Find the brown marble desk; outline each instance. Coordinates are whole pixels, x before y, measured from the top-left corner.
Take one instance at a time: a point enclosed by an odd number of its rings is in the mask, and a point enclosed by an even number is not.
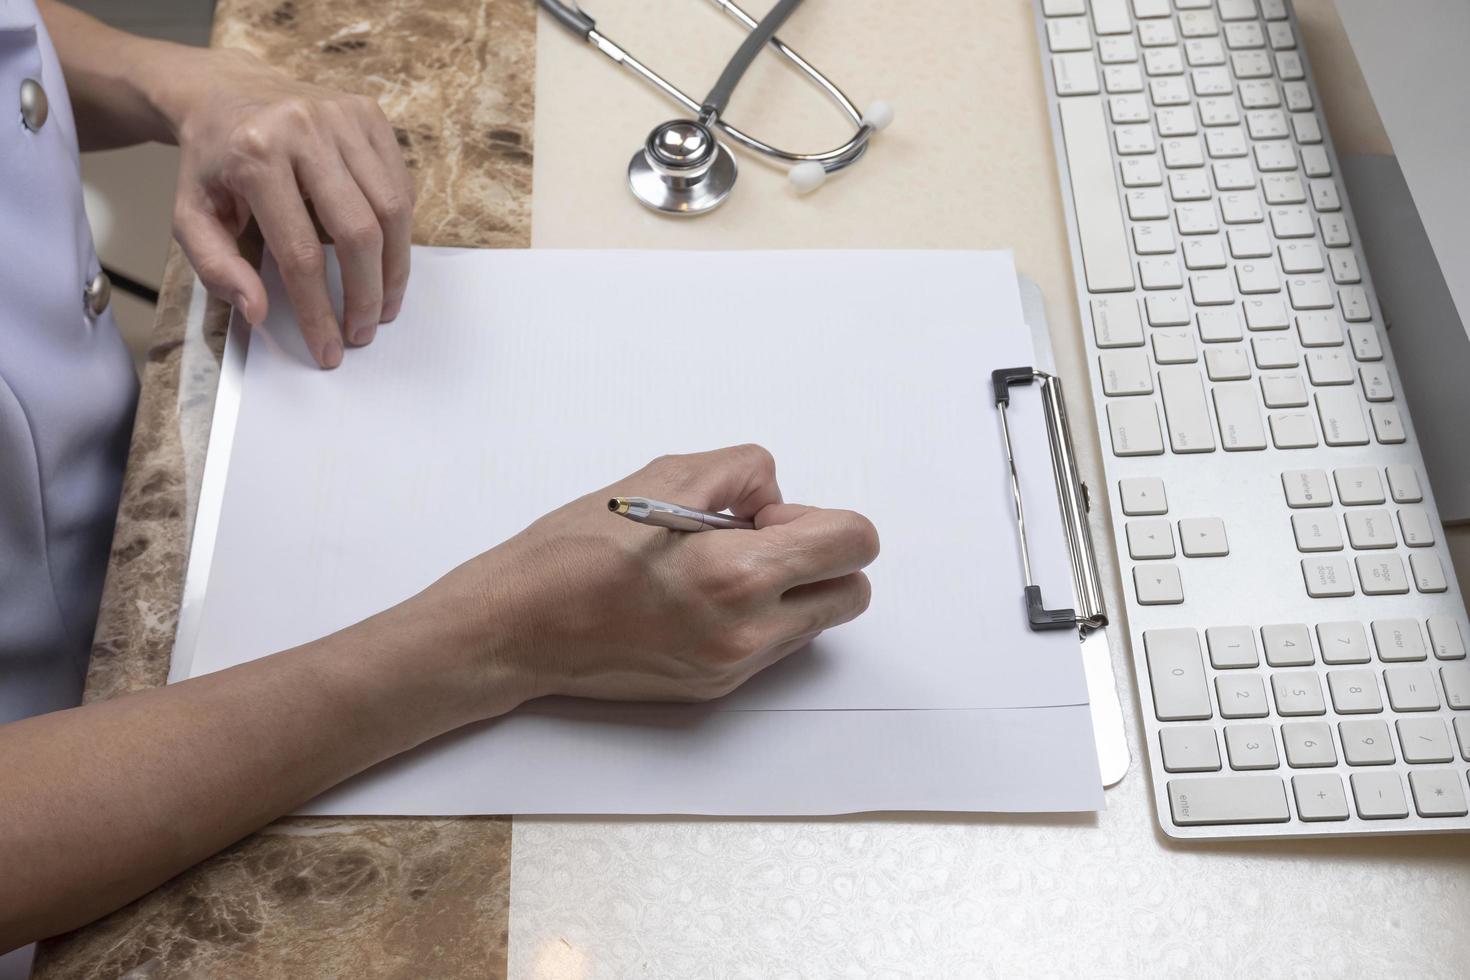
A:
[[[1470,854],[1460,838],[1237,843],[1180,847],[1158,835],[1140,755],[1129,666],[1115,663],[1135,764],[1096,820],[994,817],[765,821],[515,820],[499,820],[282,820],[118,913],[42,947],[37,977],[154,977],[396,976],[989,975],[1453,975],[1470,954],[1463,918]],[[935,0],[922,15],[911,4],[859,0],[807,5],[782,34],[861,100],[892,97],[900,115],[867,162],[809,199],[792,202],[775,173],[743,160],[742,186],[721,212],[694,223],[662,221],[639,210],[623,190],[620,171],[647,127],[671,111],[557,30],[536,31],[530,0],[404,0],[400,4],[224,0],[214,41],[247,46],[291,70],[379,97],[398,128],[420,183],[416,241],[435,244],[588,247],[1009,247],[1046,296],[1059,368],[1073,391],[1087,386],[1028,0]],[[214,383],[219,317],[191,295],[192,276],[173,254],[146,381],[88,696],[105,697],[164,679]],[[610,34],[692,88],[710,73],[710,51],[729,50],[734,34],[702,5],[587,0]],[[1296,3],[1331,130],[1342,152],[1387,152],[1388,145],[1328,0]],[[836,142],[840,120],[778,68],[758,62],[731,108],[754,132],[797,144]],[[1088,482],[1100,485],[1096,438],[1078,444]],[[1116,570],[1108,569],[1109,604],[1120,609]],[[1085,402],[1073,414],[1079,432],[1091,419]]]

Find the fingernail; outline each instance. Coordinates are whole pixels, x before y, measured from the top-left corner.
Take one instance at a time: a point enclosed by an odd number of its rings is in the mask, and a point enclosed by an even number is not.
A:
[[[358,346],[368,345],[374,339],[376,328],[376,324],[370,323],[365,323],[353,327],[351,331],[351,339],[352,343]]]
[[[385,303],[381,316],[381,322],[385,323],[393,321],[399,314],[401,307],[401,301]]]
[[[322,354],[322,365],[324,369],[334,369],[340,365],[343,355],[343,349],[339,340],[332,339],[324,346]]]
[[[248,322],[254,323],[251,319],[247,304],[246,298],[243,293],[238,292],[233,295],[232,304]]]

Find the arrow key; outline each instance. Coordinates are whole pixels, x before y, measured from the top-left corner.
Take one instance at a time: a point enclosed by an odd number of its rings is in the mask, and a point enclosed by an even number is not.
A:
[[[1138,604],[1145,605],[1179,604],[1184,601],[1178,566],[1160,563],[1134,566],[1133,574]]]
[[[1179,520],[1179,531],[1182,550],[1186,557],[1215,557],[1229,555],[1224,522],[1218,518],[1192,518]]]

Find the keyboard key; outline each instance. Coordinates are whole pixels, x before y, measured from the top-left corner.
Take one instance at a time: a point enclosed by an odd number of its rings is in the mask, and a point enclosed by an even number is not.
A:
[[[1354,356],[1360,361],[1373,362],[1382,360],[1383,354],[1382,348],[1376,331],[1371,324],[1353,324],[1348,327],[1349,343],[1354,352]]]
[[[1275,50],[1290,49],[1296,46],[1294,35],[1290,23],[1285,21],[1267,24],[1267,33],[1271,48]]]
[[[1167,200],[1160,188],[1139,188],[1127,191],[1124,195],[1129,218],[1136,221],[1166,218],[1169,213]]]
[[[1340,214],[1323,214],[1319,219],[1324,243],[1331,247],[1341,247],[1351,244],[1351,236],[1345,220]]]
[[[1204,157],[1198,137],[1187,136],[1168,139],[1162,145],[1165,167],[1171,169],[1195,167],[1203,167]]]
[[[1216,693],[1221,716],[1225,718],[1254,718],[1265,717],[1269,711],[1263,681],[1258,673],[1231,673],[1218,675],[1215,679]]]
[[[1301,624],[1264,625],[1261,630],[1263,646],[1265,650],[1268,664],[1275,667],[1310,666],[1315,660],[1309,632],[1306,626]]]
[[[1138,57],[1137,48],[1131,35],[1122,36],[1105,36],[1098,39],[1097,47],[1099,59],[1105,64],[1118,64],[1136,62]]]
[[[1333,503],[1325,471],[1318,469],[1285,470],[1282,475],[1282,482],[1288,507],[1295,508],[1329,507]]]
[[[1335,313],[1327,312],[1305,312],[1295,316],[1298,338],[1304,348],[1341,347],[1344,343],[1344,338],[1340,323]]]
[[[1093,43],[1084,17],[1068,17],[1047,20],[1046,27],[1049,48],[1052,53],[1087,51],[1091,49]]]
[[[1440,674],[1447,704],[1453,709],[1458,710],[1470,709],[1470,667],[1462,662],[1441,667]]]
[[[1151,154],[1157,149],[1151,125],[1135,125],[1117,126],[1113,132],[1114,143],[1119,154],[1124,156],[1143,154]],[[1074,178],[1074,188],[1078,185]]]
[[[1365,632],[1361,623],[1348,621],[1322,623],[1317,626],[1318,640],[1324,663],[1336,665],[1341,664],[1369,663],[1371,656]]]
[[[1196,318],[1200,339],[1206,343],[1218,343],[1242,340],[1242,334],[1239,314],[1234,309],[1229,310],[1201,310],[1196,314]]]
[[[1105,394],[1109,396],[1122,396],[1148,394],[1153,391],[1152,368],[1147,355],[1143,349],[1108,350],[1099,355],[1099,367]]]
[[[1376,468],[1370,467],[1337,468],[1333,474],[1339,501],[1346,506],[1371,505],[1384,503],[1383,486]]]
[[[1302,112],[1298,113],[1291,113],[1291,121],[1292,129],[1299,144],[1314,144],[1322,142],[1322,131],[1319,121],[1313,112]]]
[[[1348,819],[1350,815],[1342,781],[1337,775],[1329,773],[1296,775],[1292,777],[1293,792],[1297,805],[1298,816],[1305,822],[1339,821]]]
[[[1253,224],[1265,221],[1265,212],[1258,193],[1254,191],[1241,191],[1221,195],[1220,204],[1222,217],[1226,224]]]
[[[1253,110],[1246,112],[1246,125],[1247,131],[1253,140],[1284,139],[1289,135],[1289,126],[1286,113],[1278,108]]]
[[[1122,183],[1127,187],[1160,186],[1164,180],[1157,157],[1151,156],[1130,156],[1122,159],[1119,164]]]
[[[1470,718],[1461,716],[1454,719],[1454,728],[1462,760],[1470,761]]]
[[[1225,54],[1224,49],[1217,39],[1203,38],[1186,41],[1184,47],[1187,62],[1192,67],[1216,66],[1225,64]]]
[[[1311,415],[1303,413],[1276,413],[1269,416],[1273,444],[1279,449],[1313,448],[1318,445],[1315,423]]]
[[[1440,703],[1432,672],[1426,667],[1409,666],[1385,668],[1384,679],[1390,706],[1397,712],[1431,711],[1439,709]]]
[[[1213,713],[1197,634],[1193,629],[1146,630],[1143,635],[1155,716],[1162,721],[1199,720],[1211,718]]]
[[[1355,558],[1360,584],[1365,595],[1386,595],[1407,593],[1409,588],[1402,560],[1396,554],[1386,556],[1359,556]]]
[[[1137,601],[1142,605],[1159,605],[1183,603],[1183,593],[1178,568],[1172,564],[1152,563],[1146,566],[1135,566],[1133,573]]]
[[[1404,761],[1415,764],[1454,762],[1454,752],[1448,729],[1440,719],[1431,717],[1398,719],[1396,723],[1400,748]]]
[[[1099,87],[1095,60],[1090,52],[1084,51],[1074,53],[1054,54],[1051,59],[1055,88],[1058,96],[1064,97],[1073,96],[1094,95],[1099,92]]]
[[[1359,377],[1365,397],[1369,402],[1378,402],[1391,401],[1394,397],[1392,382],[1386,367],[1381,364],[1367,364],[1359,368]]]
[[[1299,149],[1303,171],[1310,177],[1320,177],[1330,175],[1332,171],[1325,149],[1320,146],[1306,146]]]
[[[1238,626],[1234,627],[1214,627],[1206,630],[1206,639],[1211,665],[1216,669],[1254,668],[1260,664],[1256,648],[1254,630],[1249,627]]]
[[[1167,45],[1172,45],[1178,43],[1178,36],[1174,29],[1172,21],[1158,21],[1139,24],[1139,31],[1140,43],[1147,47]]]
[[[1235,266],[1235,279],[1240,292],[1247,295],[1280,292],[1281,283],[1273,263],[1267,262],[1243,262]]]
[[[1440,613],[1428,618],[1427,623],[1430,639],[1430,644],[1436,658],[1442,660],[1466,659],[1466,647],[1459,625],[1452,617]]]
[[[1196,306],[1214,306],[1231,304],[1236,299],[1230,274],[1222,272],[1194,272],[1189,278],[1191,296]]]
[[[1105,64],[1102,70],[1103,86],[1108,93],[1138,93],[1143,91],[1143,76],[1137,64]]]
[[[1244,349],[1240,347],[1210,347],[1205,353],[1207,373],[1211,381],[1248,380],[1251,376],[1250,361]],[[1222,390],[1237,397],[1241,404],[1232,404],[1228,410],[1232,412],[1242,412],[1250,418],[1240,420],[1251,424],[1255,432],[1261,433],[1261,429],[1254,391],[1250,386],[1228,386]],[[1247,448],[1225,434],[1227,407],[1221,404],[1222,388],[1216,387],[1214,392],[1222,427],[1222,441],[1227,449],[1236,448]],[[1264,436],[1259,434],[1258,440],[1260,444],[1248,448],[1264,448]]]
[[[1221,128],[1212,128],[1205,133],[1205,139],[1210,157],[1215,159],[1236,158],[1248,155],[1248,145],[1242,128],[1238,126]],[[1228,92],[1229,85],[1227,76],[1226,88]]]
[[[1067,15],[1080,15],[1086,12],[1085,0],[1042,0],[1043,14],[1048,17]]]
[[[1265,35],[1259,23],[1249,22],[1228,24],[1224,27],[1227,47],[1234,49],[1251,49],[1265,47]]]
[[[1298,550],[1304,553],[1313,553],[1339,551],[1343,549],[1343,540],[1340,533],[1336,517],[1332,512],[1319,512],[1293,513],[1291,520],[1294,536]]]
[[[1137,262],[1141,288],[1148,290],[1181,288],[1183,281],[1178,261],[1174,256],[1141,258]]]
[[[1169,773],[1218,771],[1222,766],[1214,729],[1207,726],[1177,726],[1160,730],[1160,738],[1164,769]]]
[[[1171,524],[1168,520],[1136,520],[1126,522],[1126,535],[1130,555],[1134,560],[1167,559],[1176,556]]]
[[[1278,249],[1282,271],[1290,275],[1309,273],[1321,273],[1324,269],[1325,265],[1320,248],[1312,241],[1296,240],[1282,243]]]
[[[1467,810],[1463,781],[1456,770],[1437,769],[1433,770],[1415,770],[1408,775],[1418,815],[1425,818],[1466,816]]]
[[[1326,710],[1319,677],[1316,673],[1308,671],[1287,671],[1273,674],[1271,679],[1277,714],[1283,717],[1323,715]]]
[[[1179,521],[1180,546],[1186,557],[1219,557],[1228,555],[1229,551],[1224,522],[1217,518],[1190,518]]]
[[[1429,594],[1447,592],[1448,585],[1443,566],[1438,555],[1428,552],[1416,552],[1410,555],[1410,568],[1418,592]]]
[[[1218,24],[1212,11],[1207,10],[1181,10],[1178,16],[1180,34],[1186,38],[1216,36],[1219,32]]]
[[[1376,404],[1370,407],[1369,412],[1376,439],[1383,444],[1398,444],[1407,441],[1402,418],[1398,409],[1394,405]]]
[[[1150,18],[1169,17],[1172,11],[1169,0],[1132,0],[1132,8],[1135,17],[1141,20]]]
[[[1172,821],[1179,826],[1194,826],[1216,824],[1250,824],[1287,822],[1290,818],[1284,783],[1279,777],[1267,776],[1197,777],[1170,780],[1167,787]]]
[[[1355,392],[1351,389],[1327,389],[1318,391],[1314,398],[1322,425],[1324,440],[1329,446],[1346,446],[1365,445],[1369,442],[1361,405]]]
[[[1358,814],[1362,819],[1391,819],[1408,817],[1408,809],[1399,775],[1392,772],[1360,772],[1352,774],[1350,778]]]
[[[1299,374],[1264,374],[1260,377],[1263,399],[1268,408],[1306,407],[1309,403],[1305,384]]]
[[[1159,515],[1167,513],[1167,500],[1163,481],[1155,478],[1132,478],[1119,481],[1119,487],[1121,504],[1124,514],[1130,516],[1140,516]]]
[[[1185,204],[1174,208],[1175,221],[1181,235],[1188,236],[1214,234],[1219,228],[1214,204]]]
[[[1372,316],[1371,308],[1368,302],[1366,292],[1362,286],[1343,286],[1338,293],[1338,302],[1344,319],[1350,322],[1362,322],[1370,320]]]
[[[1351,385],[1354,380],[1353,365],[1343,351],[1334,349],[1322,350],[1307,351],[1304,358],[1311,383],[1315,386],[1336,385]]]
[[[1097,337],[1098,347],[1142,347],[1144,343],[1144,324],[1138,315],[1138,302],[1131,297],[1102,297],[1092,300],[1092,334]]]
[[[1080,245],[1088,291],[1109,292],[1130,290],[1135,286],[1118,197],[1112,174],[1112,159],[1107,143],[1107,127],[1100,98],[1065,99],[1059,105],[1059,116],[1068,162]],[[1080,57],[1076,55],[1062,55],[1057,58]]]
[[[1132,30],[1132,20],[1129,12],[1127,0],[1091,0],[1093,28],[1100,35],[1111,35],[1130,34]]]
[[[1383,709],[1375,675],[1371,670],[1340,670],[1328,672],[1328,685],[1335,712],[1341,714],[1380,713]]]
[[[1149,325],[1153,327],[1178,326],[1187,326],[1190,322],[1189,304],[1181,293],[1155,293],[1144,298]]]
[[[1278,768],[1280,764],[1273,730],[1270,725],[1231,725],[1224,728],[1228,759],[1233,770],[1261,770]]]
[[[1302,560],[1301,564],[1308,594],[1315,598],[1345,597],[1354,595],[1355,591],[1350,572],[1345,561],[1340,558],[1308,558]]]
[[[1148,455],[1158,455],[1163,453],[1162,431],[1160,427],[1156,408],[1152,400],[1139,399],[1113,402],[1106,405],[1112,446],[1114,454],[1122,457]]]
[[[1243,384],[1222,384],[1214,386],[1212,394],[1216,409],[1222,448],[1228,452],[1264,450],[1267,445],[1254,385]],[[1232,363],[1238,365],[1229,371],[1218,368],[1217,362],[1211,361],[1207,370],[1212,380],[1249,377],[1249,368],[1243,350],[1210,350],[1206,355],[1236,355]],[[1223,547],[1223,524],[1219,543]]]
[[[1252,338],[1252,347],[1257,367],[1264,369],[1272,369],[1291,368],[1299,365],[1300,359],[1295,343],[1288,337],[1259,336]]]
[[[1416,469],[1410,464],[1392,464],[1385,469],[1393,500],[1397,503],[1417,503],[1422,501],[1422,493]]]
[[[1354,766],[1377,765],[1389,765],[1397,761],[1387,725],[1381,720],[1360,719],[1339,722],[1339,731],[1347,764]]]
[[[1140,95],[1114,95],[1108,100],[1109,114],[1111,121],[1116,124],[1145,123],[1151,118],[1147,100]]]
[[[1282,738],[1288,765],[1294,768],[1307,768],[1333,766],[1338,762],[1330,727],[1326,722],[1291,722],[1281,725]]]
[[[1171,447],[1176,454],[1212,452],[1215,448],[1212,424],[1202,382],[1199,373],[1191,367],[1163,367],[1158,371],[1159,387],[1163,400]]]
[[[1300,204],[1306,200],[1306,190],[1299,176],[1295,173],[1275,173],[1264,175],[1261,180],[1261,187],[1268,205]]]
[[[1245,314],[1247,328],[1253,332],[1285,330],[1289,324],[1285,304],[1280,296],[1259,296],[1242,300],[1242,306]]]
[[[1177,248],[1173,232],[1167,222],[1154,220],[1140,223],[1133,226],[1132,232],[1135,252],[1140,255],[1160,255],[1173,253]],[[1152,193],[1159,193],[1158,189],[1154,189]]]
[[[1155,361],[1161,365],[1193,363],[1197,361],[1197,350],[1192,333],[1185,330],[1161,330],[1153,333],[1151,338]]]
[[[1185,265],[1189,270],[1222,269],[1226,267],[1227,261],[1221,240],[1216,236],[1205,237],[1192,236],[1184,239],[1183,248]]]
[[[1393,528],[1393,521],[1389,511],[1380,509],[1350,510],[1345,515],[1348,539],[1355,550],[1394,548],[1398,544]]]
[[[1150,46],[1145,42],[1145,49],[1143,53],[1145,71],[1151,76],[1181,75],[1184,71],[1183,52],[1176,46]]]
[[[1288,279],[1286,283],[1292,307],[1297,310],[1314,309],[1330,309],[1333,305],[1333,298],[1330,284],[1326,278],[1321,276],[1301,276]]]
[[[1427,656],[1417,621],[1412,619],[1373,620],[1372,632],[1380,661],[1387,663],[1424,661]]]
[[[1189,88],[1184,79],[1168,76],[1151,78],[1148,83],[1150,98],[1154,105],[1159,107],[1186,106],[1191,98]],[[1164,126],[1160,126],[1160,135],[1168,135]],[[1186,110],[1191,121],[1193,120],[1193,110]],[[1186,135],[1183,133],[1174,133],[1174,135]]]

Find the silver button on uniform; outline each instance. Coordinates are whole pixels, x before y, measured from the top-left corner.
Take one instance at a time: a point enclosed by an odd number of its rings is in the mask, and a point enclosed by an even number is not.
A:
[[[84,291],[84,298],[86,310],[90,317],[95,318],[101,315],[107,308],[110,302],[111,288],[110,280],[106,273],[99,271],[87,284]]]
[[[20,104],[22,120],[27,128],[34,132],[39,131],[49,116],[49,102],[43,87],[33,79],[27,78],[22,81],[20,88]]]

